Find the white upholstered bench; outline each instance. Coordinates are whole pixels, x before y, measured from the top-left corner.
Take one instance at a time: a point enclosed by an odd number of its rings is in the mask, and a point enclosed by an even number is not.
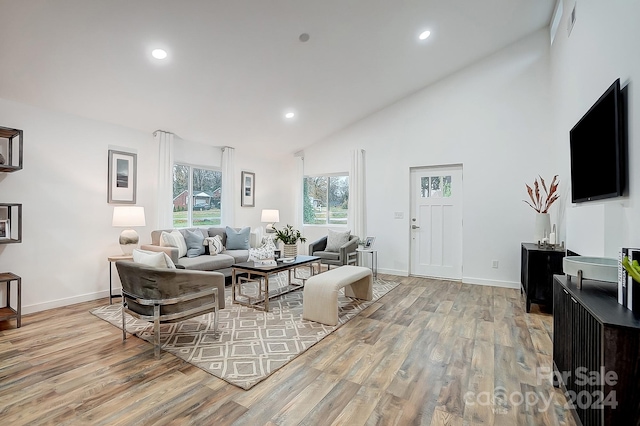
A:
[[[344,287],[346,296],[364,300],[372,300],[373,296],[372,285],[373,281],[371,269],[357,266],[345,265],[311,277],[306,280],[303,292],[303,319],[314,321],[329,325],[338,325],[338,291]]]

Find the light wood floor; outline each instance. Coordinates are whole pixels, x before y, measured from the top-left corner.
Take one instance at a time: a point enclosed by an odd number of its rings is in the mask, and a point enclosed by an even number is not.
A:
[[[401,282],[399,286],[368,309],[251,390],[243,391],[163,351],[160,360],[154,359],[152,345],[135,337],[122,342],[120,330],[90,314],[89,309],[109,302],[104,299],[24,316],[21,329],[15,329],[15,321],[0,323],[0,425],[77,424],[115,424],[292,425],[416,425],[541,425],[574,424],[571,415],[563,409],[564,397],[545,379],[539,382],[536,373],[539,367],[550,368],[552,359],[552,316],[536,311],[526,315],[519,291],[425,279],[383,276]],[[547,409],[541,400],[552,400]],[[523,396],[530,403],[521,403]]]

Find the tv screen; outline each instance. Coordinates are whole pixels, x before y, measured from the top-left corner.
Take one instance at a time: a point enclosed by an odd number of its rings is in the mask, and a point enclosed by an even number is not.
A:
[[[609,198],[622,195],[626,178],[623,106],[619,79],[614,82],[570,131],[570,146],[572,203]]]

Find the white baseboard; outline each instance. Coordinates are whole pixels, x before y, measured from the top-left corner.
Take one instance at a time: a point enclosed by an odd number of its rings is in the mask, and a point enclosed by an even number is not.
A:
[[[408,271],[391,269],[382,269],[378,268],[377,272],[383,274],[393,275],[406,277],[410,275],[408,275]]]
[[[519,289],[521,285],[519,282],[505,281],[495,280],[491,280],[479,278],[467,277],[463,277],[461,281],[466,284],[470,284],[490,286],[497,287]],[[405,270],[383,269],[378,269],[378,273],[407,277],[411,275]]]
[[[36,304],[28,305],[22,307],[22,313],[23,315],[66,306],[70,305],[109,297],[109,290],[85,294],[68,298],[59,299]],[[113,289],[114,294],[119,294],[121,288]],[[115,300],[120,300],[120,298]]]
[[[467,277],[463,277],[462,282],[466,284],[473,284],[489,286],[506,288],[519,289],[522,285],[518,282],[505,281],[495,280],[490,280],[478,278]]]

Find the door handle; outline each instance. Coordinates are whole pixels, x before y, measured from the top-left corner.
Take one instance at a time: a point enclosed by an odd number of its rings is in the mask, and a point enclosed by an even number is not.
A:
[[[420,228],[420,226],[414,225],[411,226],[412,229],[416,229]]]

